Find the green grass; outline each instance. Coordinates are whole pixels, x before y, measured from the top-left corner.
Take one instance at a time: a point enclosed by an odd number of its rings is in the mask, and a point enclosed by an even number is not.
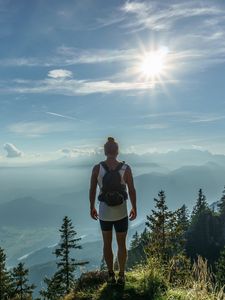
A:
[[[171,284],[165,279],[167,276],[157,260],[151,259],[144,265],[136,266],[135,269],[126,273],[126,280],[124,288],[118,285],[112,286],[106,284],[107,273],[101,272],[100,271],[88,272],[78,282],[74,292],[67,296],[64,300],[225,300],[225,295],[222,289],[218,291],[211,281],[212,277],[208,269],[206,261],[200,258],[194,266],[193,271],[187,281],[182,284]]]
[[[130,300],[160,300],[162,295],[167,291],[167,285],[165,281],[161,275],[157,273],[152,269],[145,269],[143,268],[132,271],[126,273],[126,281],[124,286],[114,285],[109,285],[105,282],[98,282],[95,276],[99,274],[93,272],[89,277],[87,276],[82,283],[82,288],[76,288],[76,292],[66,297],[65,300]]]

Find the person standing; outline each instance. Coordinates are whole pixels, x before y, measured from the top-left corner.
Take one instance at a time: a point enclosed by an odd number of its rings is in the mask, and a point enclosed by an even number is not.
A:
[[[113,264],[112,237],[113,227],[115,229],[118,248],[117,259],[118,257],[119,270],[117,283],[123,285],[125,282],[125,269],[127,257],[126,239],[128,228],[128,217],[131,222],[137,217],[136,196],[136,191],[134,185],[132,171],[130,166],[124,162],[120,162],[117,158],[119,152],[119,148],[118,144],[113,137],[108,137],[107,141],[104,145],[104,152],[106,156],[106,159],[95,165],[92,170],[89,193],[90,205],[90,216],[95,220],[99,219],[103,240],[103,252],[108,271],[108,283],[115,284],[116,280]],[[95,207],[95,203],[97,184],[100,190],[98,197],[99,203],[99,209],[98,213]],[[128,216],[127,204],[128,194],[131,204],[131,209]]]

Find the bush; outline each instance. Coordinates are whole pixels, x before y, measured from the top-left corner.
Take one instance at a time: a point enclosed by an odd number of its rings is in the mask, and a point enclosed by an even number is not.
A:
[[[81,290],[84,289],[88,289],[95,288],[106,282],[107,278],[107,273],[106,271],[102,271],[96,270],[97,271],[92,271],[83,273],[77,281],[75,289]]]
[[[166,281],[164,277],[164,269],[163,269],[161,264],[160,263],[156,258],[152,257],[147,259],[147,263],[144,268],[143,266],[140,270],[143,274],[142,278],[140,278],[140,287],[141,291],[144,295],[150,299],[153,299],[160,295],[165,293],[167,290],[168,286]]]

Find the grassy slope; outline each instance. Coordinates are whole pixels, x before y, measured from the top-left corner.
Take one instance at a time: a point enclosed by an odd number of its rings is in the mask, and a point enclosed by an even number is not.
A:
[[[198,285],[197,282],[186,288],[178,287],[180,288],[172,288],[166,283],[164,278],[160,274],[159,270],[149,269],[147,265],[145,269],[141,268],[126,273],[126,283],[124,287],[116,286],[110,286],[105,283],[105,279],[101,275],[101,280],[98,278],[101,273],[89,272],[88,279],[84,278],[82,286],[76,288],[76,292],[72,293],[64,298],[63,300],[135,300],[225,300],[225,293],[209,293],[203,288]]]

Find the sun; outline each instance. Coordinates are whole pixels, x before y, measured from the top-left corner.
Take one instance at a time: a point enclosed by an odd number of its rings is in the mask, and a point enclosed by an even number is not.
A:
[[[148,80],[158,78],[163,74],[166,68],[166,62],[167,58],[168,50],[167,48],[163,48],[157,51],[153,51],[145,52],[141,57],[139,61],[138,68],[138,72],[141,76]]]

